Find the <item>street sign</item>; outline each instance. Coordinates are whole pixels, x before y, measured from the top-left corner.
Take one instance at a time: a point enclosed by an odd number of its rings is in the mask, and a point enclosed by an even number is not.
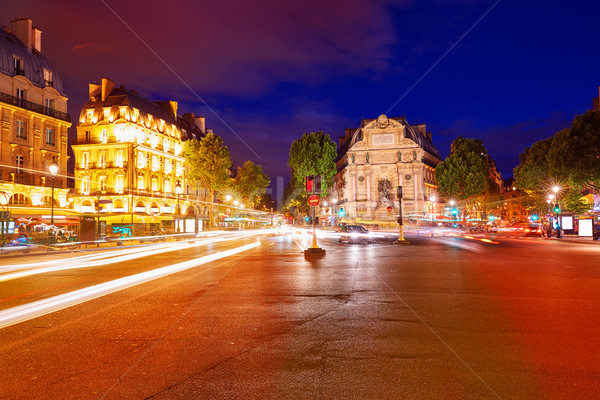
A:
[[[314,207],[319,205],[319,196],[315,195],[311,195],[310,197],[309,195],[308,201],[309,205]]]
[[[388,212],[391,212],[392,211],[392,207],[390,206],[388,206],[387,209]]]

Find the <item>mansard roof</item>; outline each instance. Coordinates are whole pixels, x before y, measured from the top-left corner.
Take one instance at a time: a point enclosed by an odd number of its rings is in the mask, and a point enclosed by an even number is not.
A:
[[[0,73],[13,77],[16,75],[24,75],[34,86],[42,88],[47,87],[44,77],[43,68],[52,72],[52,87],[58,91],[61,95],[65,96],[62,81],[50,61],[42,54],[34,50],[29,50],[16,36],[0,26]],[[14,67],[14,56],[23,59],[23,72],[18,74]]]

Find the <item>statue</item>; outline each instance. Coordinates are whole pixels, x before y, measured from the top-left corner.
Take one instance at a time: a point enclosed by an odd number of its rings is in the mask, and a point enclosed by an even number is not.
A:
[[[378,209],[382,207],[386,208],[389,206],[395,207],[391,199],[391,184],[388,179],[383,179],[378,181],[378,188],[379,198],[375,209]]]

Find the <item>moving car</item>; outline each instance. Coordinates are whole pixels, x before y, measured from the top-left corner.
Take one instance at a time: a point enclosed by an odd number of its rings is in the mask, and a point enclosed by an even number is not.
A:
[[[359,243],[361,242],[372,243],[373,239],[371,235],[367,229],[359,225],[346,225],[342,227],[340,232],[339,243],[346,241],[349,243]]]
[[[526,237],[529,236],[534,236],[541,237],[543,236],[541,224],[534,224],[532,223],[527,226],[523,231],[524,231]]]
[[[490,233],[497,233],[498,231],[498,226],[496,225],[491,225],[487,227],[487,232]]]

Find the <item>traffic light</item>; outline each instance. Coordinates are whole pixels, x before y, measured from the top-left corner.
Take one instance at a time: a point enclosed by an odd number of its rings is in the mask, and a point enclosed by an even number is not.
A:
[[[341,217],[342,216],[344,216],[344,209],[342,208],[341,207],[338,211],[338,215]]]
[[[309,193],[313,193],[314,181],[314,176],[308,176],[305,178],[306,186],[306,192]]]
[[[309,216],[306,216],[305,218],[305,222],[309,222],[310,219]]]
[[[554,207],[553,211],[558,214],[561,211],[558,203],[556,203]]]
[[[534,222],[538,220],[538,216],[535,214],[533,214],[531,218]]]
[[[458,214],[458,210],[455,208],[451,210],[451,212],[453,216],[457,216]]]

